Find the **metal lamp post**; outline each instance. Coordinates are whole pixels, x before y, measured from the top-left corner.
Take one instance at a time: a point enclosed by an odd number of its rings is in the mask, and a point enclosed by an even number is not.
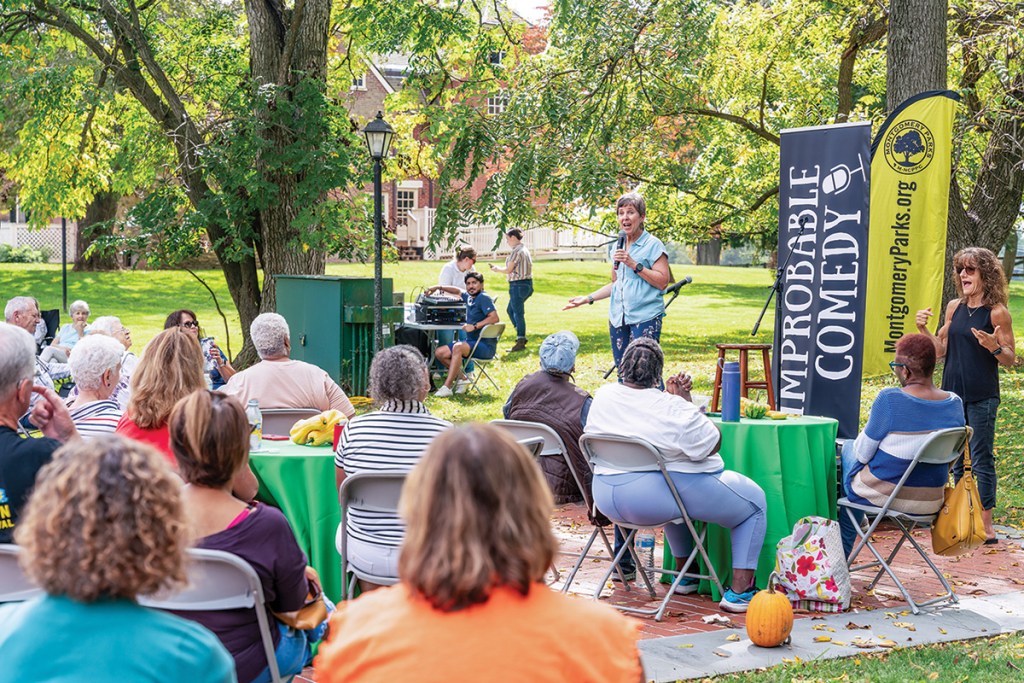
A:
[[[381,111],[363,130],[370,155],[374,162],[373,180],[374,186],[374,349],[374,355],[383,348],[382,256],[382,194],[381,163],[388,153],[395,132],[384,120]]]

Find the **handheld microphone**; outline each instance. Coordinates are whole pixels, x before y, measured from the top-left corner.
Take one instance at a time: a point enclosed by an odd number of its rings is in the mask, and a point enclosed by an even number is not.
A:
[[[625,231],[620,231],[617,243],[616,249],[620,250],[624,248],[626,239],[626,235]],[[620,264],[620,262],[616,261],[613,266],[613,270],[617,271]]]
[[[663,294],[671,294],[676,295],[682,287],[692,282],[692,278],[688,276],[683,279],[677,282],[664,290]]]

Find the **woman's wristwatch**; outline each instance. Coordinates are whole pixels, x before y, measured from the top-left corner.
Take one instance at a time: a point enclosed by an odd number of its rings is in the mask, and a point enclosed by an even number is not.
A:
[[[995,349],[991,351],[990,350],[991,355],[996,356],[1000,355],[1004,349],[1002,348],[1004,347],[1000,346]]]
[[[640,262],[638,262],[634,268],[634,272],[638,275],[644,270],[645,266]]]
[[[587,296],[589,306],[590,305],[593,305],[595,300],[592,294]]]

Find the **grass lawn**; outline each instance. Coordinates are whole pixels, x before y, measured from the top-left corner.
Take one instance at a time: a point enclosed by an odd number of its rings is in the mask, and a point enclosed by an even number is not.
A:
[[[716,683],[739,681],[746,683],[805,683],[831,681],[885,683],[924,682],[983,681],[996,683],[1021,681],[1024,667],[1024,639],[1019,633],[1001,635],[993,638],[954,642],[918,648],[903,648],[884,653],[861,657],[812,661],[798,661],[759,671],[704,679]]]
[[[578,384],[591,391],[600,386],[611,361],[607,331],[607,301],[569,311],[560,310],[569,297],[594,291],[609,279],[609,265],[597,262],[541,261],[535,267],[535,293],[526,305],[530,351],[512,355],[501,352],[511,346],[515,331],[499,347],[500,362],[492,364],[490,372],[502,388],[500,392],[449,399],[428,399],[433,412],[454,421],[489,420],[500,416],[503,400],[521,377],[538,368],[536,350],[545,334],[570,328],[582,342],[575,376]],[[774,312],[770,309],[756,338],[749,335],[772,282],[773,272],[763,269],[681,266],[673,268],[677,279],[689,274],[694,279],[669,309],[661,340],[667,356],[666,371],[686,370],[695,377],[695,392],[709,394],[713,383],[717,342],[771,342]],[[68,298],[89,301],[93,315],[116,314],[132,329],[137,353],[161,328],[167,313],[178,308],[194,309],[207,335],[215,336],[224,349],[238,350],[241,343],[240,327],[220,271],[197,272],[213,290],[228,318],[227,334],[209,292],[185,271],[131,271],[112,273],[79,273],[69,272]],[[1016,526],[1024,525],[1024,431],[1024,371],[1016,369],[1002,372],[1002,400],[997,435],[1001,487],[996,520]],[[0,264],[0,295],[4,300],[22,293],[38,297],[44,309],[61,307],[60,268],[33,264]],[[419,287],[435,283],[441,262],[404,262],[385,264],[385,276],[395,279],[395,291],[404,291],[408,301]],[[1024,282],[1011,285],[1011,312],[1017,324],[1016,338],[1024,337]],[[501,317],[508,299],[504,276],[490,273],[485,262],[478,264],[487,277],[486,290],[499,297],[498,306]],[[865,379],[862,395],[861,416],[865,420],[872,401],[879,390],[893,381],[888,377]],[[328,266],[328,274],[372,277],[372,265],[350,264]],[[759,372],[759,363],[752,363],[752,371]]]

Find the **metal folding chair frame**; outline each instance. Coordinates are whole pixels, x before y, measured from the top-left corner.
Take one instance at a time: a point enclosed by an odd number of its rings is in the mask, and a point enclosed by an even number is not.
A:
[[[397,513],[401,491],[408,473],[403,471],[365,472],[347,476],[340,486],[339,493],[341,517],[336,536],[336,545],[341,557],[341,569],[343,584],[343,600],[353,599],[357,579],[384,586],[397,584],[399,580],[395,577],[376,575],[360,571],[349,565],[347,561],[348,542],[347,525],[349,508],[355,501],[361,506],[368,505],[377,511]]]
[[[660,471],[677,505],[680,515],[673,519],[662,521],[659,525],[684,523],[693,538],[694,547],[680,568],[672,570],[657,566],[643,567],[641,562],[637,561],[638,574],[642,577],[652,598],[657,597],[644,570],[675,576],[659,606],[653,609],[647,610],[618,605],[612,605],[620,610],[638,614],[655,616],[655,621],[660,621],[677,587],[683,578],[707,579],[713,582],[720,592],[724,590],[705,547],[707,524],[703,523],[699,534],[665,466],[665,461],[658,449],[644,439],[607,435],[585,434],[580,439],[580,445],[592,469],[600,465],[627,472],[650,471],[653,464]],[[611,520],[617,525],[629,530],[622,547],[613,559],[615,568],[627,549],[637,558],[631,543],[638,529],[647,527],[630,523],[624,520]],[[704,561],[708,573],[702,574],[689,571],[691,566],[699,556]],[[599,597],[600,589],[611,575],[610,569],[603,578],[595,599]]]
[[[22,602],[42,595],[44,591],[28,579],[18,562],[20,547],[14,544],[0,544],[0,604],[7,603]]]
[[[297,421],[318,415],[323,412],[316,408],[270,408],[261,410],[263,421],[263,434],[288,435],[291,428]]]
[[[909,605],[914,615],[920,613],[921,608],[942,602],[953,604],[959,602],[949,582],[931,559],[928,553],[912,536],[912,531],[917,528],[927,528],[933,523],[938,513],[927,515],[916,515],[890,510],[908,478],[920,462],[949,465],[961,455],[970,435],[970,427],[959,427],[935,431],[921,447],[882,507],[854,503],[845,497],[838,499],[838,507],[844,508],[858,534],[858,539],[848,559],[851,572],[880,567],[868,587],[869,591],[874,588],[883,575],[888,575]],[[944,594],[923,602],[916,602],[891,567],[891,563],[907,541],[926,562],[945,590]],[[901,536],[887,558],[871,543],[871,536],[884,518],[894,522],[901,532]],[[853,564],[864,547],[871,552],[876,560],[860,565]],[[870,521],[867,530],[862,529],[857,522],[854,510],[863,511]]]
[[[474,357],[481,341],[485,339],[495,339],[495,345],[499,343],[507,324],[498,322],[486,325],[482,328],[469,356],[462,359],[463,373],[472,361],[478,370],[473,376],[473,380],[466,393],[475,389],[482,396],[482,392],[478,385],[481,379],[486,377],[495,389],[500,392],[500,388],[493,379],[486,371],[486,366],[496,358],[481,359]]]

